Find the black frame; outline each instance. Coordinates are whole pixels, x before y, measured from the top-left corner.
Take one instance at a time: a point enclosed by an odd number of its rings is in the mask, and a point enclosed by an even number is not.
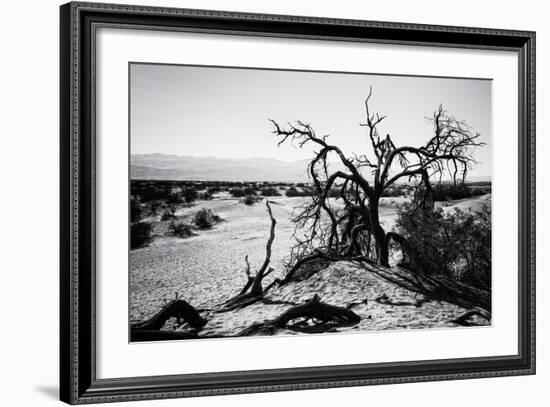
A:
[[[75,404],[318,388],[531,374],[535,373],[535,32],[319,18],[105,4],[73,2],[60,7],[60,134],[61,142],[60,269],[60,399],[68,403]],[[279,37],[437,46],[516,51],[519,57],[519,291],[519,350],[517,355],[422,361],[261,370],[251,371],[105,379],[96,379],[95,318],[95,83],[95,28],[107,25],[132,29],[168,30]]]

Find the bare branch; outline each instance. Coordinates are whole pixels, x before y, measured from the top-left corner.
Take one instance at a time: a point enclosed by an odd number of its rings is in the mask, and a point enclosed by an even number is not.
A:
[[[302,148],[309,144],[317,148],[308,166],[308,174],[313,184],[313,194],[310,201],[303,204],[293,219],[295,244],[287,262],[288,270],[287,277],[295,274],[301,268],[313,266],[315,270],[321,258],[348,258],[352,256],[367,256],[383,265],[388,265],[389,251],[389,234],[384,230],[379,218],[379,201],[385,190],[401,179],[416,182],[416,197],[423,205],[430,204],[432,195],[431,179],[440,180],[447,173],[456,183],[458,179],[464,180],[468,172],[475,163],[473,155],[475,149],[484,145],[480,138],[480,134],[475,132],[463,121],[455,119],[440,105],[429,120],[433,123],[433,133],[423,146],[397,146],[390,133],[381,138],[379,126],[386,116],[371,112],[372,86],[365,101],[366,122],[360,125],[367,128],[370,143],[375,159],[371,159],[366,153],[346,157],[340,148],[327,142],[328,136],[317,137],[310,124],[299,121],[282,127],[272,119],[273,132],[278,138],[278,145],[289,142]],[[343,164],[344,170],[331,171],[328,160],[334,156]],[[367,169],[375,180],[368,180],[362,172]],[[340,200],[344,205],[334,205],[332,200]]]

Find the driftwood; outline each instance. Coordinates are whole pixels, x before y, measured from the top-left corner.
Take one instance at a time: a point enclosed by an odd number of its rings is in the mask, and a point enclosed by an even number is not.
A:
[[[254,324],[237,334],[236,336],[250,336],[259,334],[268,335],[272,335],[281,329],[287,329],[307,333],[316,333],[333,331],[338,327],[355,325],[360,322],[360,317],[348,308],[340,307],[321,302],[320,296],[316,295],[304,304],[290,308],[274,320]],[[307,321],[313,321],[313,326],[309,325]],[[294,319],[298,321],[291,324]]]
[[[171,301],[167,304],[155,315],[143,322],[134,324],[131,327],[131,331],[144,331],[159,330],[163,327],[167,320],[173,317],[177,318],[180,324],[182,319],[194,328],[200,330],[206,325],[207,320],[201,317],[198,311],[191,305],[185,301],[180,299],[176,299]]]
[[[350,303],[345,307],[341,307],[323,303],[318,295],[314,295],[314,297],[303,304],[296,305],[295,303],[287,301],[278,301],[262,298],[258,301],[267,304],[291,304],[295,305],[273,320],[254,324],[235,335],[236,337],[249,336],[260,334],[271,335],[282,329],[286,329],[306,333],[334,332],[337,328],[355,325],[362,319],[350,309],[354,306],[366,303],[367,300]],[[195,308],[183,300],[173,300],[158,313],[146,321],[131,326],[130,340],[142,342],[147,341],[193,339],[199,339],[198,332],[203,328],[207,321],[201,317]],[[196,329],[192,332],[165,331],[160,329],[170,317],[182,318]],[[200,338],[215,338],[219,335],[204,335]]]
[[[274,269],[269,266],[271,259],[272,244],[275,238],[275,234],[276,220],[273,216],[269,200],[266,200],[267,211],[271,221],[270,234],[266,244],[266,252],[263,264],[253,277],[250,270],[250,266],[247,255],[245,258],[246,265],[245,272],[247,276],[247,281],[243,288],[240,291],[238,295],[225,302],[222,307],[216,312],[226,312],[236,310],[258,302],[264,297],[264,294],[274,285],[270,285],[267,289],[263,289],[262,282]]]
[[[492,314],[481,308],[477,307],[469,310],[465,312],[456,318],[449,321],[449,322],[464,326],[468,326],[477,325],[469,321],[471,317],[476,315],[480,316],[488,321],[492,320],[491,319],[491,315]]]

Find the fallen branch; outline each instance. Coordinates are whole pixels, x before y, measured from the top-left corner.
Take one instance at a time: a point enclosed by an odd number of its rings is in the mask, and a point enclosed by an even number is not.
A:
[[[194,328],[198,330],[202,329],[207,322],[207,320],[201,317],[197,310],[191,305],[183,300],[177,299],[171,301],[167,304],[156,314],[145,321],[131,325],[131,332],[139,330],[143,331],[159,330],[163,327],[167,320],[173,317],[177,318],[179,324],[182,319]]]
[[[335,306],[323,303],[318,295],[314,295],[314,297],[303,304],[290,308],[274,320],[254,324],[240,332],[235,336],[250,336],[259,334],[268,335],[272,335],[281,329],[286,329],[308,333],[316,333],[332,331],[339,327],[355,325],[360,322],[360,317],[348,308]],[[310,320],[314,325],[307,324]],[[291,324],[294,319],[298,321]]]
[[[491,319],[491,313],[481,308],[477,307],[465,312],[456,318],[449,321],[449,322],[464,326],[468,326],[477,325],[469,321],[471,317],[476,315],[480,316],[488,321],[492,320]]]
[[[369,303],[368,302],[368,299],[366,298],[362,300],[356,300],[349,303],[345,306],[345,308],[350,309],[356,306],[357,306]]]

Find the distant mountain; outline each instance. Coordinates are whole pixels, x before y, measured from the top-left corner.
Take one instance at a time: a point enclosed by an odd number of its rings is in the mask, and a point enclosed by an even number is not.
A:
[[[303,160],[292,162],[286,162],[268,158],[252,158],[242,159],[210,157],[180,156],[154,153],[156,154],[131,154],[131,179],[182,180],[225,181],[253,181],[306,182],[308,160]]]
[[[310,160],[306,159],[292,162],[287,162],[269,158],[249,158],[243,159],[212,157],[183,156],[156,153],[152,154],[131,154],[131,179],[169,180],[233,181],[260,181],[283,182],[308,182],[307,169]],[[469,176],[466,181],[470,182],[491,181],[491,176]],[[340,170],[344,169],[340,163],[330,163],[331,170]],[[407,179],[400,181],[406,183]],[[369,179],[369,174],[364,174]]]

